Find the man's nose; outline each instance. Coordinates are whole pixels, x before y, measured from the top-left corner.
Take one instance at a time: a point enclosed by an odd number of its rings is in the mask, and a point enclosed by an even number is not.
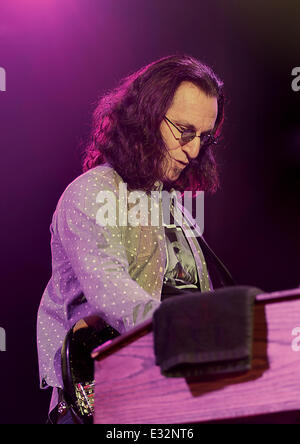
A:
[[[186,144],[182,146],[182,150],[184,151],[190,161],[194,159],[198,156],[200,149],[200,144],[201,142],[199,137],[195,137],[193,140]]]

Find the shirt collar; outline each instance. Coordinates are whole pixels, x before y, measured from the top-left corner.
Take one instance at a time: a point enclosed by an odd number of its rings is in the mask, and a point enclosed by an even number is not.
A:
[[[158,180],[158,181],[155,182],[153,188],[155,189],[153,190],[160,191],[163,189],[163,182]]]

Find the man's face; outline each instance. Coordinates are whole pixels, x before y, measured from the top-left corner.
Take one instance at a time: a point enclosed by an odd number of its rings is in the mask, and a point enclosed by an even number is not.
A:
[[[198,137],[207,132],[211,132],[214,127],[216,120],[218,111],[217,98],[207,96],[201,89],[190,82],[185,81],[180,84],[175,93],[172,104],[166,113],[166,117],[176,125],[181,130],[194,128]],[[163,120],[160,126],[160,130],[168,151],[169,156],[166,156],[164,164],[165,179],[169,181],[176,181],[189,161],[197,157],[200,149],[201,138],[195,137],[193,140],[182,146],[176,138],[180,138],[181,134],[173,125]]]

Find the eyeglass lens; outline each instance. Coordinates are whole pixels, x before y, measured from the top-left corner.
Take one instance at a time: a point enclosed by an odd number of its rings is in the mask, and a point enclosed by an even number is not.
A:
[[[181,138],[180,139],[182,144],[185,144],[193,140],[196,136],[196,132],[192,130],[186,130],[181,134]],[[206,145],[215,144],[216,142],[215,138],[210,134],[207,134],[202,137],[201,135],[201,146],[204,145]]]

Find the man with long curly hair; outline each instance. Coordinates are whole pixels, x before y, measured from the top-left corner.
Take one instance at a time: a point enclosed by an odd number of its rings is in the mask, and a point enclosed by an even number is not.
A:
[[[133,207],[128,195],[137,190],[151,202],[153,191],[181,192],[190,191],[194,197],[197,191],[215,191],[218,186],[218,173],[213,151],[222,126],[224,110],[223,84],[209,67],[192,57],[176,55],[159,59],[126,78],[112,91],[100,98],[94,113],[91,136],[83,158],[83,173],[70,184],[60,198],[51,224],[52,276],[44,292],[38,315],[38,345],[41,387],[62,388],[61,349],[66,333],[81,319],[96,315],[121,334],[150,317],[165,295],[186,291],[211,291],[214,285],[208,263],[210,259],[221,272],[221,286],[230,276],[202,238],[188,237],[185,226],[161,223],[156,225],[121,223],[125,211]],[[101,208],[106,201],[110,200],[107,210],[115,209],[114,224],[99,223]],[[125,184],[126,190],[122,206],[119,191]],[[56,389],[54,391],[53,404],[57,403]]]

